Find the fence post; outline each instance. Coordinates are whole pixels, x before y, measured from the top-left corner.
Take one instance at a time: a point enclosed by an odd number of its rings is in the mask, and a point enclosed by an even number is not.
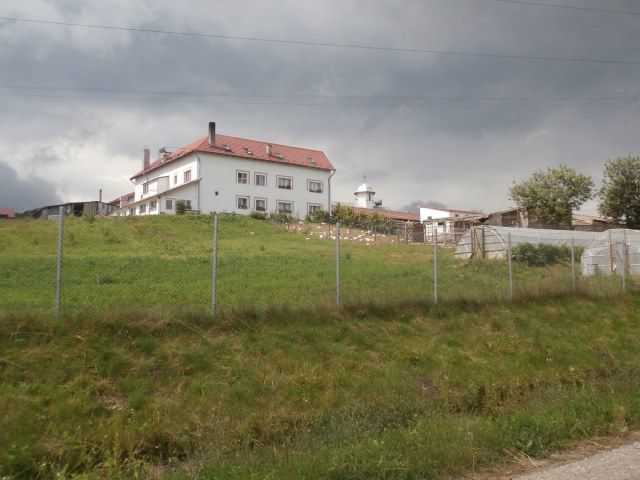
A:
[[[626,238],[625,238],[622,243],[622,293],[626,293],[627,288],[626,283],[627,259],[627,251]],[[625,233],[625,237],[626,237],[626,231]]]
[[[512,250],[511,233],[508,233],[508,240],[507,238],[508,246],[508,259],[509,281],[509,297],[510,301],[513,301],[513,279],[512,256]]]
[[[577,290],[576,272],[575,257],[575,242],[573,236],[571,239],[571,252],[572,284],[572,291],[575,293]]]
[[[62,267],[63,245],[64,221],[64,207],[60,205],[59,210],[58,239],[57,265],[56,276],[56,286],[55,309],[55,313],[56,319],[59,319],[61,314],[61,301],[62,279]]]
[[[336,289],[335,294],[336,304],[336,308],[339,309],[341,304],[340,297],[340,224],[339,220],[336,224]]]
[[[438,296],[439,298],[438,291],[438,236],[437,227],[433,231],[434,258],[434,288],[433,299],[435,304],[438,305]]]
[[[212,318],[215,318],[216,313],[217,309],[217,267],[218,245],[218,215],[217,212],[214,216],[213,248],[212,269]]]

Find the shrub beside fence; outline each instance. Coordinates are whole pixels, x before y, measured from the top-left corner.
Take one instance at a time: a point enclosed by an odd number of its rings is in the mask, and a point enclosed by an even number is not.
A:
[[[428,243],[398,243],[392,234],[372,231],[371,225],[320,225],[321,235],[305,234],[305,228],[315,228],[314,224],[290,223],[288,228],[275,228],[271,223],[238,216],[185,215],[177,217],[113,218],[60,218],[59,222],[35,220],[22,221],[21,228],[12,230],[9,221],[0,227],[0,294],[0,309],[5,312],[50,312],[58,316],[90,311],[153,310],[203,314],[221,314],[274,309],[306,310],[369,306],[389,306],[467,301],[496,302],[581,292],[601,296],[638,288],[637,275],[583,276],[579,265],[581,250],[572,245],[560,247],[520,245],[512,249],[510,242],[505,259],[457,259],[451,246],[442,244],[437,233],[424,236]],[[385,235],[386,242],[371,241],[372,235]]]

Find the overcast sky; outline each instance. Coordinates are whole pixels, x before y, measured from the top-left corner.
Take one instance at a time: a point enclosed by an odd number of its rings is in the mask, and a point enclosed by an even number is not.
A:
[[[208,121],[215,121],[219,133],[323,150],[337,168],[333,189],[337,200],[350,201],[364,173],[386,207],[397,208],[416,200],[440,202],[454,208],[492,210],[510,207],[507,190],[511,183],[525,178],[535,169],[566,164],[592,176],[599,185],[605,159],[640,152],[639,65],[598,62],[570,62],[341,48],[109,30],[0,20],[0,206],[23,210],[49,202],[97,199],[101,187],[107,200],[133,190],[128,178],[141,167],[143,148],[178,147],[205,135]],[[516,4],[494,0],[319,1],[301,0],[182,0],[92,0],[5,0],[0,3],[0,16],[63,22],[204,33],[231,36],[525,56],[640,61],[640,16]],[[548,0],[564,5],[640,12],[638,0]],[[587,214],[596,210],[593,201],[583,209]]]

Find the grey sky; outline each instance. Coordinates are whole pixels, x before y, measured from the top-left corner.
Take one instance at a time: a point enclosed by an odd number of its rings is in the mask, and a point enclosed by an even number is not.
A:
[[[206,134],[207,121],[216,121],[220,133],[324,150],[338,169],[335,179],[336,200],[349,201],[364,172],[386,206],[396,208],[418,199],[437,201],[457,208],[494,210],[508,207],[507,188],[536,169],[565,163],[591,175],[599,184],[604,160],[638,151],[638,105],[640,65],[522,60],[374,51],[172,36],[0,21],[0,86],[39,86],[90,89],[294,95],[318,95],[322,98],[180,96],[0,88],[0,147],[0,175],[17,175],[22,189],[0,188],[0,204],[20,209],[39,205],[47,199],[94,199],[101,187],[109,199],[132,190],[128,177],[140,168],[143,145],[178,147]],[[640,17],[508,4],[491,0],[431,0],[402,2],[362,1],[135,1],[124,0],[86,1],[6,0],[0,4],[0,16],[283,39],[521,55],[640,61]],[[562,0],[564,4],[640,12],[638,1]],[[377,98],[359,102],[325,96],[368,96]],[[264,105],[286,101],[307,105]],[[595,210],[593,202],[583,210]]]

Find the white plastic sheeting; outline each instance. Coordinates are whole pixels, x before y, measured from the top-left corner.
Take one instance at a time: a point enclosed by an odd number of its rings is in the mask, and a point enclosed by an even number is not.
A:
[[[480,258],[503,259],[507,258],[509,235],[512,247],[525,243],[534,244],[546,244],[562,246],[571,246],[572,240],[575,246],[586,246],[597,237],[598,232],[589,232],[570,230],[533,229],[483,225],[472,228],[462,236],[457,245],[455,253],[456,258],[463,259]]]
[[[640,231],[627,229],[612,229],[598,234],[592,242],[585,249],[581,258],[581,266],[583,275],[596,275],[600,274],[611,275],[626,273],[628,275],[640,275]]]

